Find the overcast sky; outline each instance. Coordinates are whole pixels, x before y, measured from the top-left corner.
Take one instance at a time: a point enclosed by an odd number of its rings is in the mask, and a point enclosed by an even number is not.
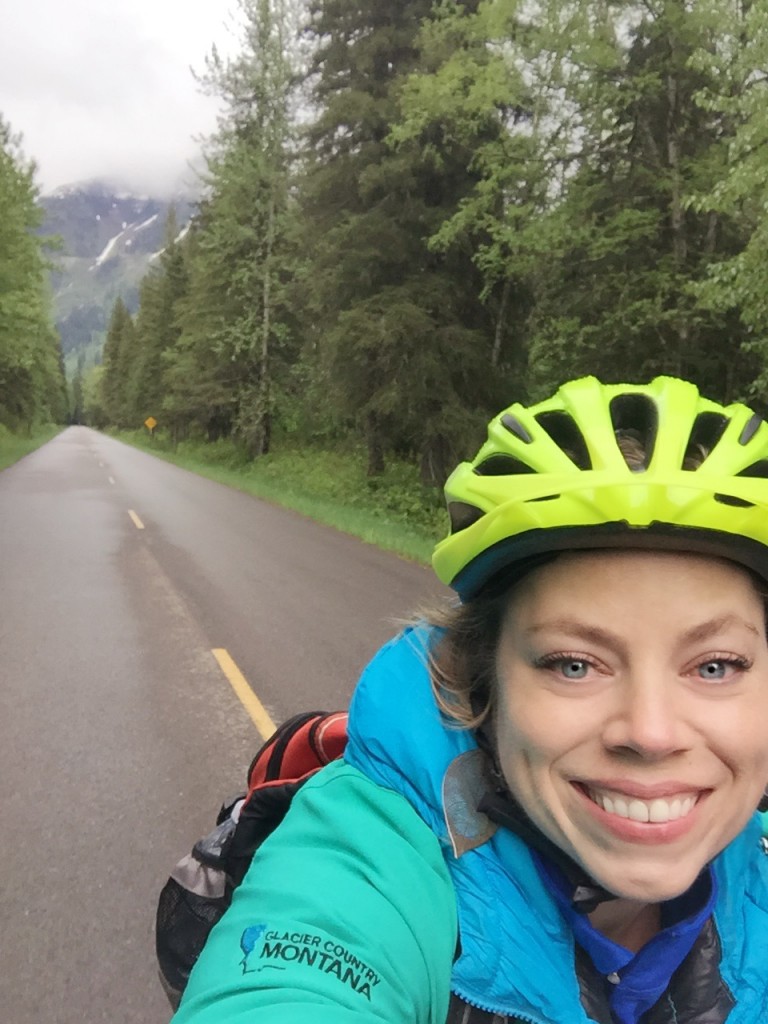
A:
[[[199,148],[193,137],[210,133],[215,125],[216,103],[200,93],[189,66],[200,71],[213,42],[226,53],[235,48],[232,26],[233,0],[0,0],[0,113],[23,138],[24,153],[38,163],[37,181],[44,191],[95,176],[118,179],[134,189],[157,192],[172,189]]]

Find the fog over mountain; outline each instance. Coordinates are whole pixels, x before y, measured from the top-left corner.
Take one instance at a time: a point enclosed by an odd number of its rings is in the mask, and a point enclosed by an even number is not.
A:
[[[238,48],[238,4],[229,12],[230,2],[190,3],[183,0],[109,0],[108,4],[85,0],[28,0],[2,3],[0,27],[0,114],[23,139],[23,151],[37,163],[37,180],[47,192],[63,184],[93,177],[118,176],[129,182],[132,189],[164,197],[179,168],[199,155],[200,141],[215,131],[219,100],[202,89],[196,75],[204,72],[206,56],[214,46],[224,55]]]
[[[55,316],[68,369],[72,370],[82,355],[87,366],[99,361],[111,310],[120,295],[132,313],[138,308],[138,292],[140,281],[164,246],[170,209],[174,209],[179,233],[187,231],[196,199],[189,187],[164,198],[134,194],[117,183],[97,179],[59,187],[40,198],[46,215],[41,233],[61,237],[62,249],[53,257],[56,268],[52,274]]]

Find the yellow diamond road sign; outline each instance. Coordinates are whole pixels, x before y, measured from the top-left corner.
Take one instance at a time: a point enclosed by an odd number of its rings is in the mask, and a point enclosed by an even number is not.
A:
[[[157,422],[155,418],[150,415],[145,421],[144,425],[151,431],[157,426]]]

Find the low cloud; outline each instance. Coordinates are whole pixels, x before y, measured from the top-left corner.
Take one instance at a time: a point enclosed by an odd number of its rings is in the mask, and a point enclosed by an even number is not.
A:
[[[198,5],[169,0],[112,0],[108,6],[91,0],[27,0],[15,10],[3,13],[4,28],[0,41],[0,113],[23,138],[23,151],[38,164],[38,183],[46,190],[75,181],[96,177],[120,180],[130,187],[144,191],[169,192],[187,172],[187,164],[198,156],[200,139],[215,128],[216,102],[201,93],[189,67],[203,69],[205,56],[213,44],[225,49],[233,43],[220,12],[201,16]]]

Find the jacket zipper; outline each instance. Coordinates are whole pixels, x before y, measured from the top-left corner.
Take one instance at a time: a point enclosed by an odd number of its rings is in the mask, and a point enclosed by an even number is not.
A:
[[[483,1012],[505,1017],[507,1020],[513,1023],[518,1020],[522,1024],[553,1024],[553,1022],[549,1022],[537,1017],[533,1017],[527,1014],[515,1011],[509,1013],[491,1005],[480,1003],[473,999],[466,996],[453,987],[452,991],[463,1001],[474,1008]]]

